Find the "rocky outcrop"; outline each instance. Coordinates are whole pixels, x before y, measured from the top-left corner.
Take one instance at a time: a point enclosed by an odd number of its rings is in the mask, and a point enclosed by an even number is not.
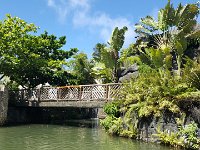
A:
[[[130,67],[126,68],[122,68],[121,71],[120,75],[118,76],[120,76],[119,81],[120,82],[124,82],[130,80],[130,79],[135,77],[138,76],[138,68],[137,64],[133,64],[135,65],[131,65]]]
[[[159,141],[155,136],[152,135],[156,135],[158,130],[162,132],[166,131],[169,133],[173,132],[175,133],[179,132],[178,131],[179,124],[178,126],[177,121],[178,114],[174,114],[166,111],[167,112],[163,112],[162,116],[158,117],[159,118],[151,117],[145,117],[140,119],[138,123],[138,128],[139,134],[138,139],[140,139],[144,141],[156,142],[160,142]],[[183,110],[184,111],[186,116],[185,117],[182,121],[183,121],[182,124],[184,126],[193,122],[195,122],[198,126],[198,131],[197,133],[199,138],[200,136],[200,103],[199,101],[197,102],[190,100],[189,102],[189,100],[186,102],[182,102],[182,106],[180,106],[181,110]]]

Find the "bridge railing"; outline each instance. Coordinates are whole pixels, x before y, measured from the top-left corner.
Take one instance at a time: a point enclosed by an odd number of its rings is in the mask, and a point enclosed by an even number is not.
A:
[[[18,102],[29,101],[93,101],[97,100],[102,101],[106,101],[111,100],[117,97],[119,92],[122,87],[122,84],[116,83],[113,83],[109,84],[101,84],[83,85],[73,86],[53,87],[44,87],[37,89],[30,89],[14,90],[10,91],[9,94],[11,98]]]

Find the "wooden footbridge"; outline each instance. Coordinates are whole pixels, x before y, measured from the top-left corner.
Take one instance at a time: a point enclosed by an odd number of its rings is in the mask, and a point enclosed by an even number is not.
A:
[[[109,101],[114,100],[118,95],[118,94],[122,87],[122,85],[118,83],[113,83],[111,84],[104,84],[82,85],[74,86],[52,87],[43,87],[35,89],[29,89],[15,90],[9,91],[9,97],[10,101],[14,102],[16,106],[31,107],[77,107],[92,108],[96,108],[103,107],[103,105]]]

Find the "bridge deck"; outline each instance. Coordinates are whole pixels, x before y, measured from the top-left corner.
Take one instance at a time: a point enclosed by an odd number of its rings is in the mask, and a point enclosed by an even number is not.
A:
[[[39,107],[91,107],[89,108],[102,107],[107,102],[113,100],[118,95],[119,91],[122,88],[121,84],[115,83],[111,83],[113,84],[103,84],[83,85],[75,86],[53,87],[44,87],[37,89],[30,89],[16,90],[10,91],[10,100],[15,102],[16,106],[20,106]]]
[[[52,102],[54,101],[46,102],[42,102],[44,101],[39,102],[35,101],[27,101],[29,102],[21,103],[17,103],[16,106],[27,107],[71,107],[88,108],[102,108],[106,102],[104,101],[60,101],[56,102],[58,101]]]

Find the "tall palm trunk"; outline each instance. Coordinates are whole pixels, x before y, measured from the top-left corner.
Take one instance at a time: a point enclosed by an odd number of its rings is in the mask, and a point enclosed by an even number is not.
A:
[[[119,65],[118,58],[119,60],[119,55],[118,51],[115,51],[114,56],[114,63],[113,76],[113,82],[116,83],[117,83],[119,79],[118,75],[118,71],[120,66]]]
[[[177,73],[178,76],[181,76],[181,68],[182,58],[179,54],[177,57],[177,64],[178,68]]]

